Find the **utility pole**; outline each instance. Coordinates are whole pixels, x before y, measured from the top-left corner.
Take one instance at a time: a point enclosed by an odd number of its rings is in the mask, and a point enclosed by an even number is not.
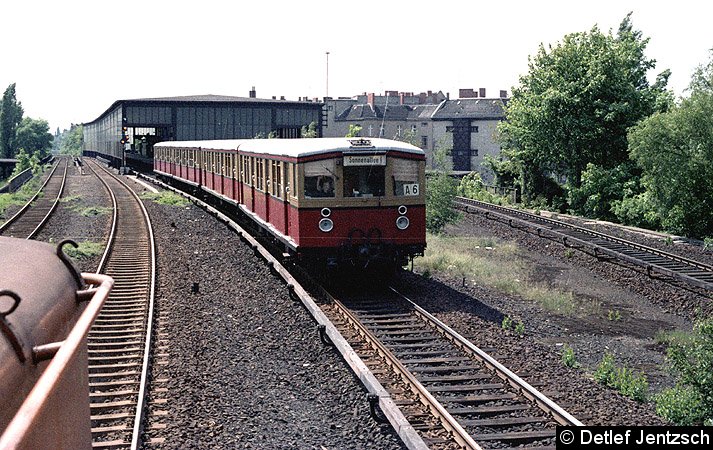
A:
[[[328,50],[326,53],[326,97],[329,97],[329,56],[330,52]]]

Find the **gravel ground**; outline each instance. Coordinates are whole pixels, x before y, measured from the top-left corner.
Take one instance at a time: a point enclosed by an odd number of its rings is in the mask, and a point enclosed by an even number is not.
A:
[[[168,364],[160,373],[169,375],[167,399],[171,417],[165,431],[151,435],[167,439],[159,448],[375,448],[382,449],[401,448],[402,444],[390,427],[376,424],[369,416],[366,393],[335,351],[320,343],[315,324],[303,307],[292,302],[284,286],[233,232],[196,207],[172,207],[145,202],[153,221],[158,240],[159,282],[157,301],[158,312],[164,317],[170,356]],[[199,293],[192,293],[193,283],[199,283]]]
[[[521,374],[587,424],[602,425],[633,424],[649,425],[662,423],[655,415],[653,405],[637,403],[595,383],[591,375],[605,352],[614,353],[618,365],[625,365],[646,374],[653,394],[674,382],[665,365],[665,349],[654,339],[661,330],[690,330],[692,319],[711,313],[711,300],[680,289],[615,264],[604,263],[579,252],[565,257],[565,247],[474,214],[466,217],[456,225],[447,227],[446,234],[456,236],[492,237],[517,243],[519,256],[530,264],[532,280],[572,292],[577,300],[598,305],[597,313],[567,317],[544,310],[534,302],[496,292],[467,280],[438,272],[426,279],[416,274],[405,274],[399,285],[411,298],[481,346],[495,348],[506,366]],[[707,254],[702,248],[683,243],[668,244],[663,240],[624,230],[618,230],[617,234],[626,238],[706,261]],[[524,338],[503,330],[500,324],[506,315],[523,322],[525,329]],[[561,361],[563,344],[571,345],[582,368],[575,370],[564,367]],[[606,316],[609,309],[621,312],[621,319],[611,320]],[[616,227],[606,225],[606,231]]]
[[[390,426],[379,425],[370,417],[366,393],[337,353],[319,341],[316,325],[303,307],[292,302],[284,286],[234,233],[198,208],[165,206],[145,200],[155,228],[158,249],[157,314],[161,314],[163,332],[167,334],[169,361],[160,368],[161,377],[168,375],[166,404],[158,407],[169,411],[169,417],[157,421],[168,426],[150,432],[150,437],[165,438],[162,444],[145,445],[149,448],[304,448],[325,449],[358,448],[391,449],[404,448]],[[110,214],[81,215],[89,207],[109,207],[108,195],[94,175],[82,175],[76,167],[70,169],[64,200],[39,236],[39,240],[55,242],[70,238],[78,241],[103,242],[109,226]],[[81,271],[95,271],[100,256],[75,260]],[[192,293],[193,282],[199,283],[199,293]],[[146,190],[140,185],[133,183],[137,192]]]

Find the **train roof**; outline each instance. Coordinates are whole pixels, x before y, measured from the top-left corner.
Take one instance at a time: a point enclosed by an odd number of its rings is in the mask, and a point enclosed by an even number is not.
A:
[[[338,151],[395,151],[421,155],[426,155],[422,149],[404,142],[380,138],[369,138],[358,137],[354,138],[309,138],[287,139],[250,139],[228,140],[178,141],[166,141],[155,144],[154,147],[181,148],[197,148],[217,150],[237,150],[253,153],[259,153],[271,155],[292,157],[296,158]]]

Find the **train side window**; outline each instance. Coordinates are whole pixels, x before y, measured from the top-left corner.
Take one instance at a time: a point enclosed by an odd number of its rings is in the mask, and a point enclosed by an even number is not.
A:
[[[420,193],[420,188],[418,178],[418,171],[419,163],[418,161],[402,159],[392,159],[393,176],[394,186],[394,196],[418,196]]]
[[[256,158],[256,164],[257,168],[256,173],[256,177],[257,189],[262,190],[263,190],[263,163],[262,159],[258,158]]]
[[[284,198],[282,187],[282,161],[272,161],[272,174],[273,190],[273,194],[279,198]]]
[[[305,163],[304,168],[305,174],[304,178],[305,186],[305,197],[311,198],[322,197],[335,197],[334,187],[335,179],[335,159],[328,159],[330,160],[314,161]]]

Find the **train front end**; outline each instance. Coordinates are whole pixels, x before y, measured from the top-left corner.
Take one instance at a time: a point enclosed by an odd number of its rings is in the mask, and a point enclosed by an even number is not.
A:
[[[422,255],[426,246],[425,171],[425,156],[424,151],[407,143],[382,139],[348,138],[349,147],[312,159],[306,158],[299,166],[302,192],[300,196],[298,244],[303,257],[321,260],[316,263],[325,266],[330,271],[365,272],[389,277],[395,269],[406,265],[412,258]]]

